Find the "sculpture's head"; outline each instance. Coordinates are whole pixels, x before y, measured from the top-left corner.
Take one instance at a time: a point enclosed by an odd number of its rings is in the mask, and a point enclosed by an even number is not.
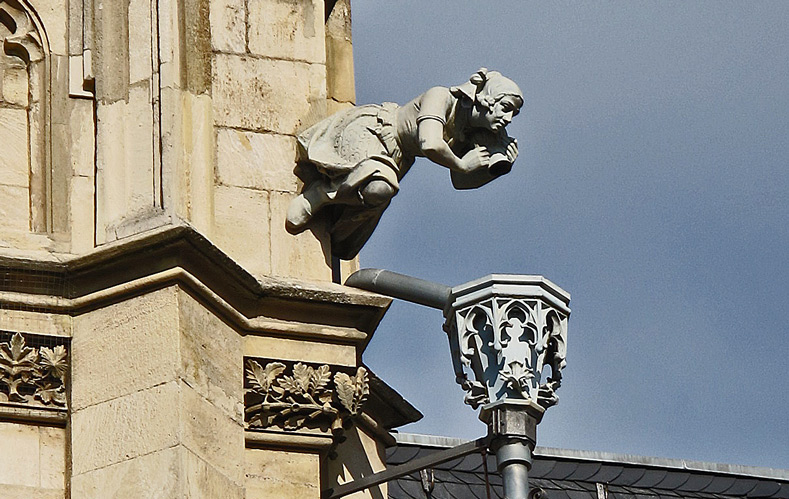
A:
[[[463,100],[465,104],[471,108],[471,126],[486,128],[498,132],[505,128],[518,113],[524,102],[523,95],[517,84],[500,73],[481,68],[464,84],[451,89],[452,93]]]

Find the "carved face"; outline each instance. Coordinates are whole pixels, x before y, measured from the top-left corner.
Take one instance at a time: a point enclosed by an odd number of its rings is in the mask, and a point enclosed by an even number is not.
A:
[[[522,104],[521,99],[513,95],[504,95],[490,106],[486,107],[478,104],[472,114],[472,124],[477,127],[489,129],[494,132],[498,132],[506,127],[519,112]]]

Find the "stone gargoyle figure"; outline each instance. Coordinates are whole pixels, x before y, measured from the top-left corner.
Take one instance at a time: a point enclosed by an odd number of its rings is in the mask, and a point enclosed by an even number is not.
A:
[[[360,106],[339,112],[309,128],[298,137],[300,159],[297,173],[305,183],[301,193],[290,203],[285,228],[294,235],[306,230],[319,215],[326,213],[331,237],[331,253],[341,259],[351,259],[356,256],[373,232],[383,212],[399,189],[399,182],[408,171],[416,157],[425,157],[450,170],[452,183],[456,189],[477,188],[510,171],[518,153],[517,142],[508,136],[505,129],[523,105],[523,94],[514,82],[498,73],[481,68],[465,83],[451,88],[433,87],[404,106],[389,103]]]

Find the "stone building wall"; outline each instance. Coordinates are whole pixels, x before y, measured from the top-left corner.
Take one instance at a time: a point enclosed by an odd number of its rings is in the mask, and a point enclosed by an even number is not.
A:
[[[285,233],[285,207],[302,186],[295,174],[297,133],[338,109],[354,105],[350,0],[0,0],[0,191],[5,202],[0,207],[0,498],[319,497],[323,490],[383,468],[383,449],[394,442],[387,430],[419,415],[401,399],[388,400],[387,388],[361,365],[362,353],[389,304],[389,299],[334,284],[327,236],[320,227],[296,237]],[[253,366],[268,366],[277,389],[266,393]],[[384,486],[352,497],[383,497]],[[307,401],[288,408],[285,393]],[[357,264],[349,261],[341,270],[347,276]]]

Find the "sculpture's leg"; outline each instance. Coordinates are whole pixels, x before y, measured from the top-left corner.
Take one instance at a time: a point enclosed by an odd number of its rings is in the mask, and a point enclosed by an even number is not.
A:
[[[389,203],[396,192],[395,188],[385,180],[381,179],[372,179],[359,190],[359,197],[364,206],[369,207],[377,207]]]
[[[346,175],[335,178],[322,177],[305,186],[304,191],[290,202],[286,220],[286,229],[293,234],[297,234],[305,230],[312,219],[325,206],[337,204],[355,207],[378,209],[386,206],[398,190],[399,186],[395,170],[389,163],[392,159],[380,157],[371,157],[360,162]]]
[[[293,199],[289,205],[286,220],[286,229],[292,234],[297,234],[306,230],[307,226],[314,214],[318,212],[322,207],[328,204],[332,201],[323,182],[318,181],[311,184],[303,190],[303,192]]]

